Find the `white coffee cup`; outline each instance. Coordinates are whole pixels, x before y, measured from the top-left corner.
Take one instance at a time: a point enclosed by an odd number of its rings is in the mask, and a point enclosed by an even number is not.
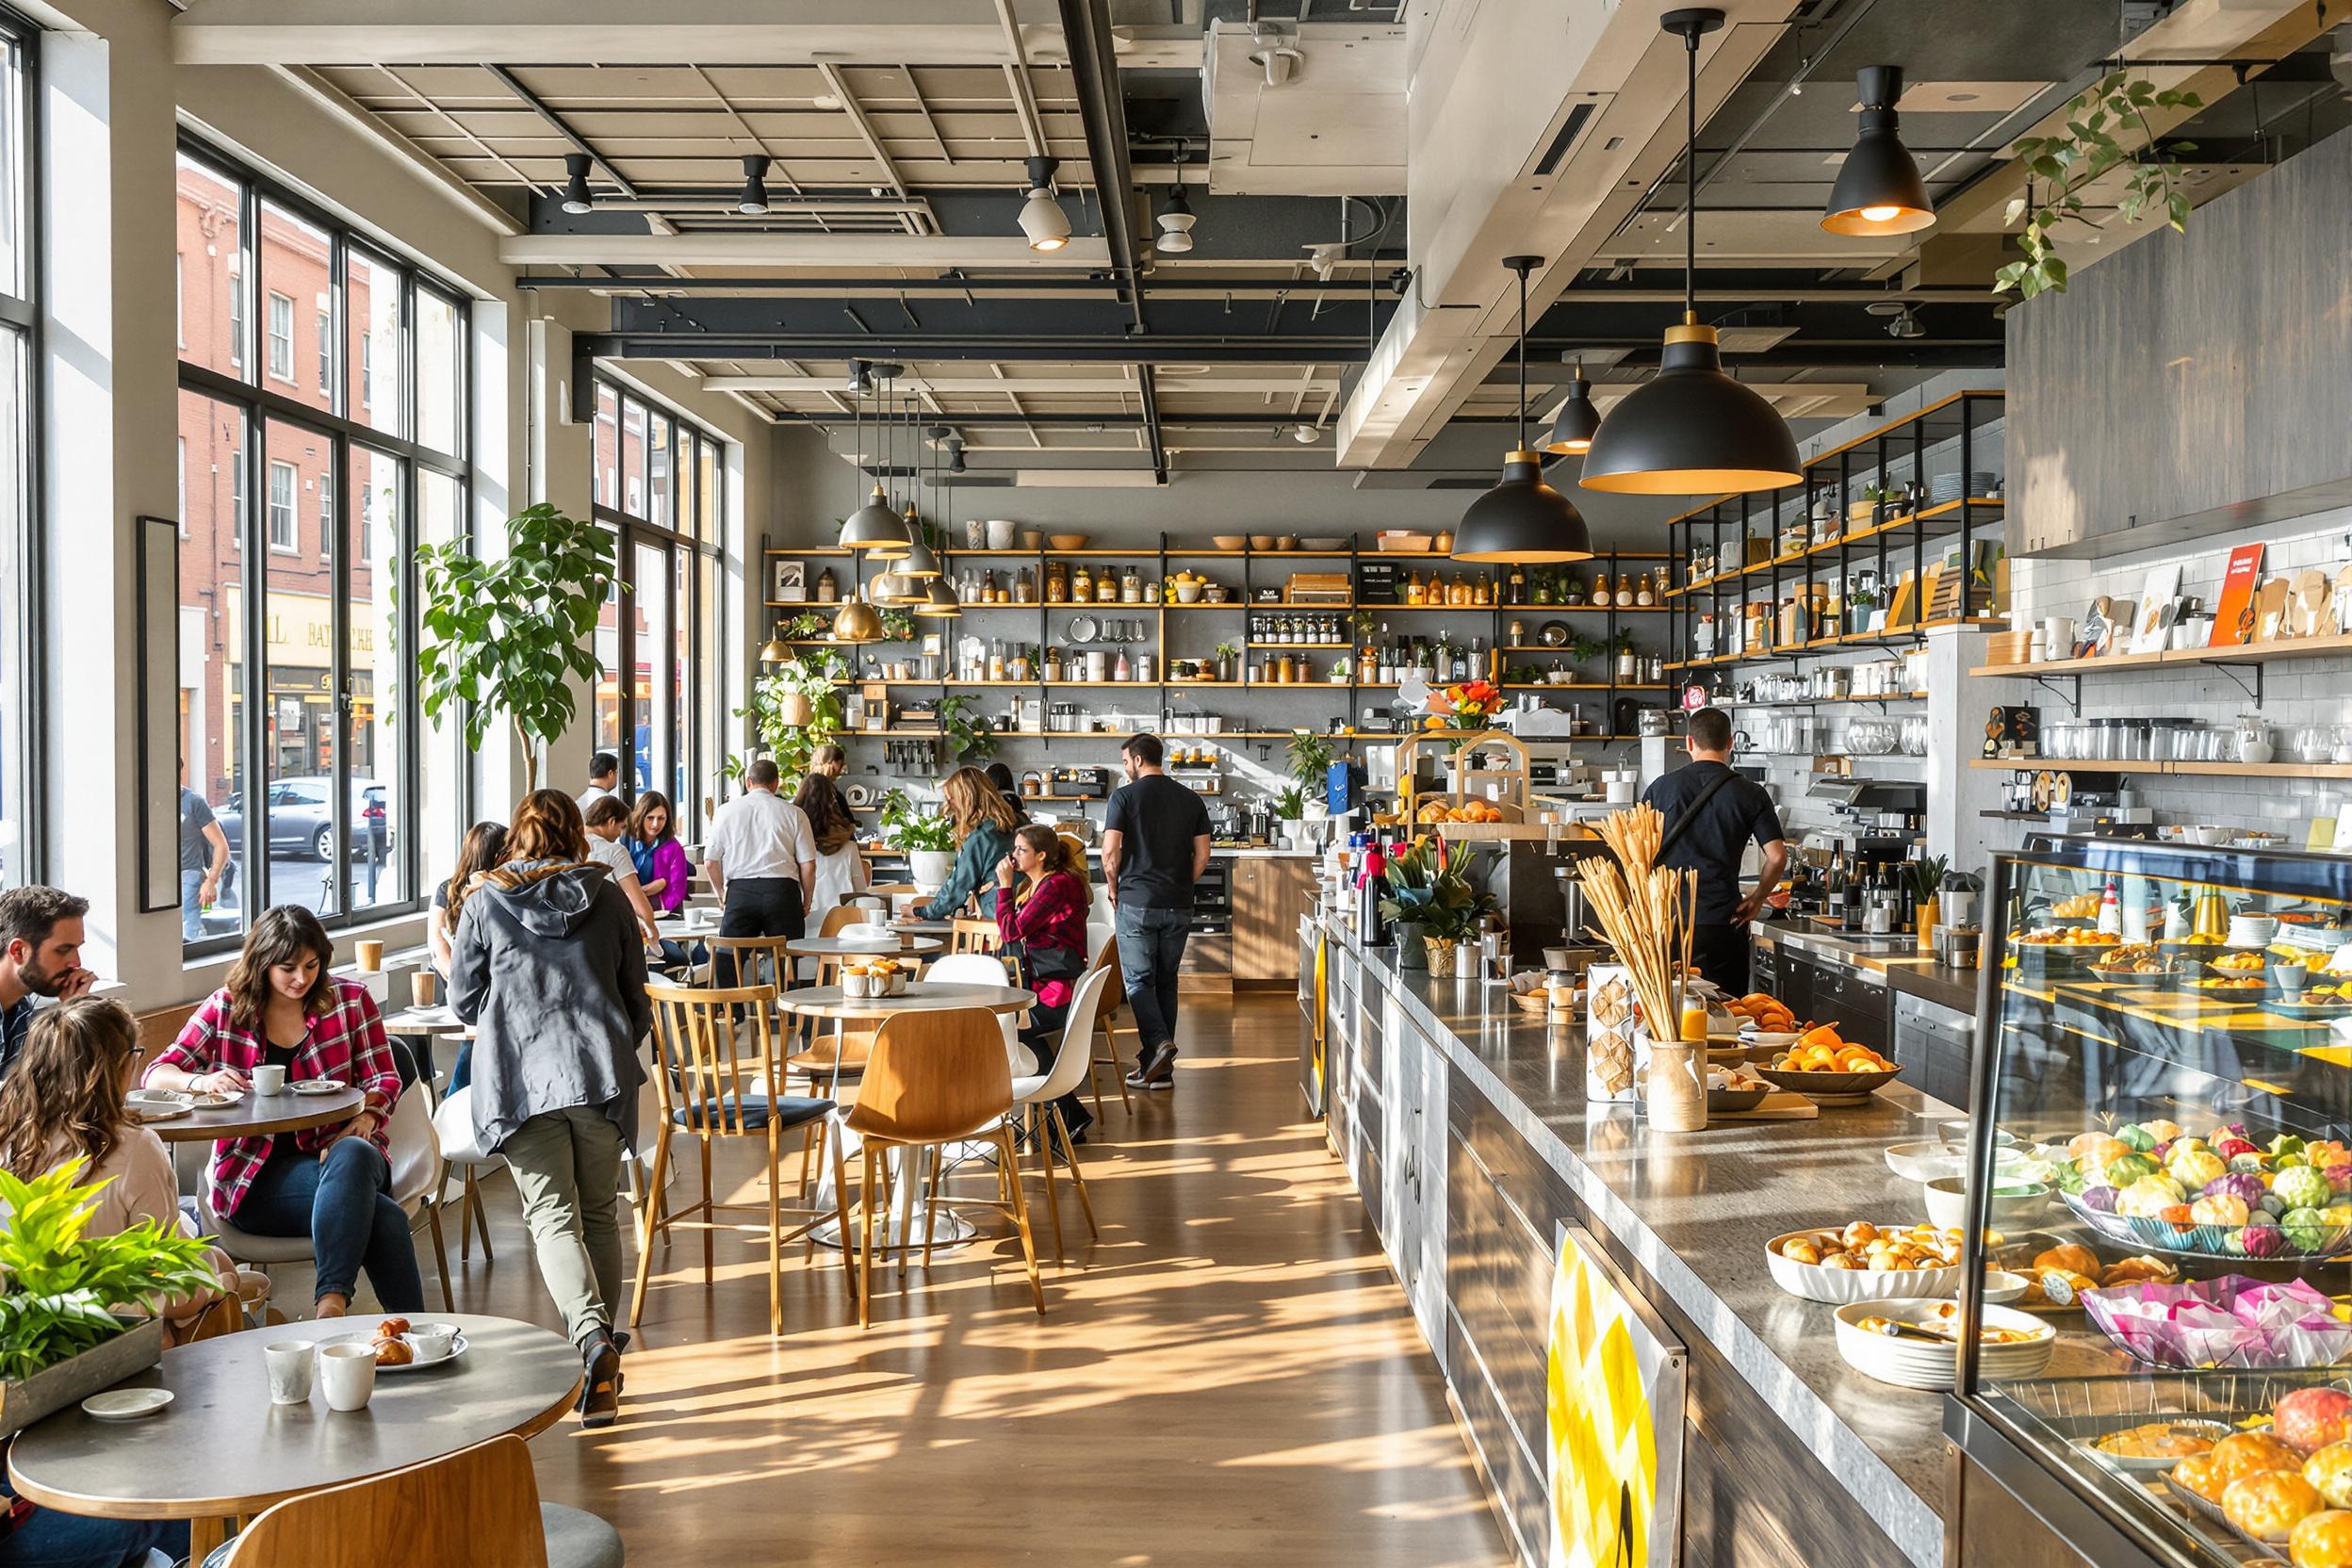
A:
[[[446,1359],[452,1353],[457,1329],[456,1325],[448,1322],[430,1321],[414,1323],[407,1337],[418,1364],[433,1363]]]
[[[253,1068],[249,1077],[255,1093],[262,1095],[275,1095],[284,1092],[287,1080],[287,1070],[281,1066],[263,1064]]]
[[[270,1343],[263,1348],[269,1380],[270,1399],[273,1405],[305,1404],[311,1394],[317,1348],[309,1341],[290,1340]]]
[[[369,1401],[377,1371],[373,1347],[364,1343],[340,1343],[320,1346],[317,1352],[318,1375],[330,1410],[347,1413],[363,1410]]]
[[[2070,658],[2076,635],[2076,621],[2070,616],[2046,616],[2040,625],[2040,640],[2043,659],[2052,661]]]

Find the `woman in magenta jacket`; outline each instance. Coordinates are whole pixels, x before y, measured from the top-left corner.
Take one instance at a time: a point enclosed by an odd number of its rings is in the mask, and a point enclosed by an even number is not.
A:
[[[656,790],[638,794],[629,820],[628,843],[642,889],[659,912],[675,913],[683,906],[690,891],[691,867],[684,850],[675,835],[674,812],[669,798]]]

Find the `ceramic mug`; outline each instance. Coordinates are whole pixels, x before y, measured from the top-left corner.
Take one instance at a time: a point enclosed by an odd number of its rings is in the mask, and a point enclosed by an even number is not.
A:
[[[2040,629],[2041,657],[2048,662],[2070,658],[2077,633],[2075,618],[2064,616],[2050,616],[2042,621]]]
[[[331,1411],[350,1413],[364,1409],[370,1400],[377,1367],[372,1346],[365,1343],[337,1343],[318,1348],[318,1376]]]
[[[266,1064],[253,1067],[249,1078],[256,1094],[270,1096],[285,1092],[288,1071],[285,1067]]]
[[[289,1405],[306,1403],[312,1391],[317,1348],[310,1341],[291,1340],[271,1343],[263,1347],[270,1400],[273,1405]]]

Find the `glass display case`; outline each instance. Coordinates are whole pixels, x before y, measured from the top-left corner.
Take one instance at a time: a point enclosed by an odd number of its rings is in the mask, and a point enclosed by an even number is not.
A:
[[[2001,966],[1985,992],[1974,1070],[1977,1114],[1966,1128],[1971,1263],[1960,1306],[1958,1389],[1946,1429],[2044,1521],[2078,1520],[2065,1534],[2089,1560],[2224,1568],[2261,1560],[2352,1568],[2352,1329],[2342,1314],[2352,1233],[2352,858],[2117,841],[2038,840],[1995,862],[1986,962]]]

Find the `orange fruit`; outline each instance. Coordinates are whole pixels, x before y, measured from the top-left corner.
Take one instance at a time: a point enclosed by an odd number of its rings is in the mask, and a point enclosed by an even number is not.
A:
[[[1835,1023],[1823,1023],[1805,1032],[1796,1043],[1801,1047],[1809,1048],[1826,1046],[1833,1051],[1844,1043],[1838,1034]]]

